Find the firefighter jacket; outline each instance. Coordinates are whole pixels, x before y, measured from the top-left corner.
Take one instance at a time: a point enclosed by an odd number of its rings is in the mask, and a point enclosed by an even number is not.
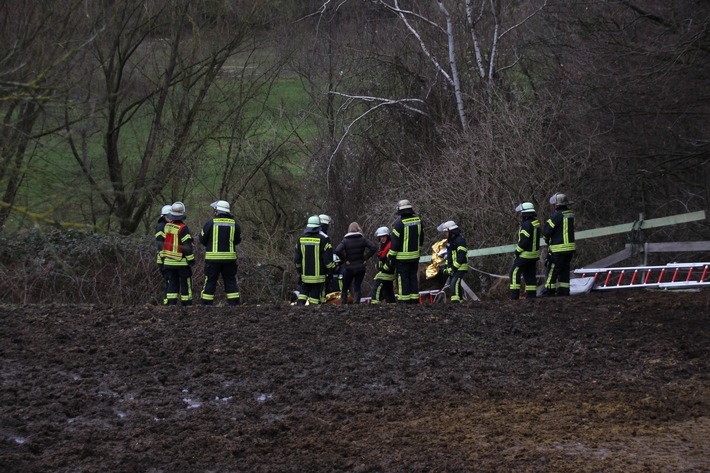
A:
[[[523,259],[536,260],[540,258],[540,244],[541,232],[540,223],[536,216],[532,216],[528,217],[525,217],[519,230],[518,235],[518,240],[515,249],[515,256]]]
[[[236,247],[241,241],[241,232],[240,227],[231,214],[219,212],[215,217],[207,222],[204,226],[199,237],[200,242],[206,247],[205,260],[209,261],[228,262],[237,260]]]
[[[467,243],[464,237],[460,233],[460,229],[454,229],[449,231],[449,234],[447,243],[446,266],[450,273],[461,271],[465,272],[468,271],[468,256]]]
[[[359,232],[350,232],[345,235],[335,250],[335,254],[341,259],[343,267],[349,268],[351,270],[356,271],[364,268],[365,261],[374,255],[377,251],[377,246],[372,242],[366,238]]]
[[[574,252],[576,249],[574,229],[575,225],[575,214],[565,206],[560,206],[557,210],[545,223],[543,231],[543,236],[549,247],[550,253],[563,253]]]
[[[400,219],[394,224],[391,234],[391,245],[388,257],[392,262],[391,266],[395,260],[401,262],[418,262],[424,239],[421,219],[412,213],[402,214]]]
[[[389,252],[391,245],[391,240],[389,236],[387,240],[383,245],[381,242],[377,256],[378,261],[377,264],[377,272],[374,279],[378,280],[393,281],[395,278],[395,268],[388,266],[387,262],[388,260],[387,256]]]
[[[305,232],[300,236],[296,245],[294,262],[297,270],[301,276],[302,282],[308,284],[315,284],[325,282],[327,273],[335,269],[335,264],[333,260],[333,248],[328,237],[320,232],[318,228],[313,229],[307,228]]]
[[[162,233],[157,234],[156,239],[161,248],[160,255],[164,266],[169,267],[180,267],[192,265],[195,260],[192,238],[188,227],[181,221],[176,221],[172,222],[168,221],[165,225]]]
[[[155,231],[155,235],[156,241],[158,241],[158,237],[162,235],[163,239],[165,235],[164,228],[167,222],[164,216],[161,216],[158,220]],[[156,262],[159,266],[163,264],[163,261],[161,256],[162,244],[157,248],[156,255]]]

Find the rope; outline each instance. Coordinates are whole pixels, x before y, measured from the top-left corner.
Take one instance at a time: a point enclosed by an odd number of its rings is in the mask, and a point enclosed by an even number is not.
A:
[[[486,272],[475,268],[471,266],[469,266],[469,269],[473,269],[473,270],[486,275],[496,278],[503,279],[507,279],[509,276],[495,274]]]

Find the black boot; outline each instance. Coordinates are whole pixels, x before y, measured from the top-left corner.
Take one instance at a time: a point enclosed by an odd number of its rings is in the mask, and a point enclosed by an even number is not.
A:
[[[359,304],[361,299],[361,295],[360,292],[355,292],[354,295],[354,302],[355,304]]]

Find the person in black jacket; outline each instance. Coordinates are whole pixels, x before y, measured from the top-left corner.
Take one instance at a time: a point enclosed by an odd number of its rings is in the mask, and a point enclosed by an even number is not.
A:
[[[163,289],[163,304],[167,306],[167,294],[169,281],[168,280],[168,273],[164,266],[160,251],[162,247],[158,249],[156,256],[156,262],[164,282]],[[167,222],[167,216],[171,210],[171,204],[167,204],[162,207],[160,216],[157,222],[155,233],[156,240],[160,235],[164,235],[164,229]]]
[[[306,229],[296,244],[294,262],[301,284],[297,304],[305,306],[306,302],[312,305],[320,304],[323,287],[326,280],[326,274],[334,270],[335,266],[332,245],[328,237],[320,232],[320,218],[315,215],[308,218]]]
[[[515,211],[521,213],[521,225],[518,232],[518,238],[514,253],[515,259],[510,271],[510,300],[519,300],[521,287],[521,277],[525,282],[525,291],[526,301],[535,298],[537,294],[536,273],[536,267],[540,254],[541,225],[538,219],[534,205],[530,202],[524,202],[516,207]]]
[[[394,291],[395,269],[387,265],[387,255],[390,249],[391,243],[390,233],[388,227],[384,226],[377,229],[375,235],[379,241],[379,249],[377,253],[377,272],[374,278],[371,297],[371,304],[377,304],[383,301],[389,303],[396,303]]]
[[[186,209],[184,203],[178,201],[172,204],[170,213],[166,217],[167,221],[162,231],[156,234],[156,242],[159,249],[164,268],[167,274],[168,286],[166,297],[168,306],[177,305],[178,298],[183,306],[193,305],[192,284],[192,267],[195,262],[195,258],[191,233],[184,221],[186,217]]]
[[[327,271],[325,283],[322,285],[322,289],[320,297],[320,303],[322,304],[326,303],[326,295],[328,294],[334,283],[342,284],[342,274],[335,275],[340,266],[336,263],[335,267]],[[329,215],[325,214],[318,215],[320,223],[320,233],[328,239],[328,243],[332,244],[328,233],[329,231],[329,226],[332,224],[333,220]],[[341,292],[339,288],[337,292]]]
[[[570,280],[571,262],[576,251],[575,232],[575,213],[567,207],[572,203],[564,193],[555,193],[550,199],[550,205],[555,206],[555,211],[549,219],[545,222],[542,233],[549,250],[549,264],[543,297],[560,296],[570,296]]]
[[[341,294],[341,304],[347,304],[348,296],[350,285],[354,283],[354,288],[353,297],[356,304],[360,303],[361,295],[361,286],[366,272],[365,261],[377,252],[377,246],[372,242],[363,236],[361,226],[356,222],[351,222],[348,228],[348,232],[335,250],[335,254],[341,259],[341,263],[343,270],[343,288]]]
[[[447,239],[446,254],[446,265],[444,271],[450,278],[451,303],[460,303],[463,301],[462,282],[464,277],[468,270],[468,254],[467,243],[455,221],[447,221],[438,226],[437,230],[444,233]]]
[[[204,226],[199,237],[200,242],[206,247],[205,260],[205,282],[201,296],[203,305],[213,305],[218,279],[221,274],[223,281],[228,305],[239,305],[241,300],[237,279],[237,260],[236,247],[241,241],[241,232],[240,227],[230,212],[230,204],[222,199],[211,204],[214,211],[214,218],[210,219]]]
[[[411,304],[419,304],[418,270],[419,260],[424,238],[422,222],[419,216],[415,215],[412,205],[408,200],[400,200],[397,205],[397,212],[401,217],[393,224],[391,235],[391,244],[388,256],[387,267],[395,267],[398,288],[399,292],[398,303]]]

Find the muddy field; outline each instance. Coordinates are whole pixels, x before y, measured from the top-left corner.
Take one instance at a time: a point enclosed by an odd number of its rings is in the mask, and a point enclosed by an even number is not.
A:
[[[171,309],[160,307],[39,306],[1,307],[0,472],[71,472],[392,471],[671,472],[710,471],[710,291],[698,292],[616,292],[530,302],[488,301],[462,305],[313,307],[255,306]]]

